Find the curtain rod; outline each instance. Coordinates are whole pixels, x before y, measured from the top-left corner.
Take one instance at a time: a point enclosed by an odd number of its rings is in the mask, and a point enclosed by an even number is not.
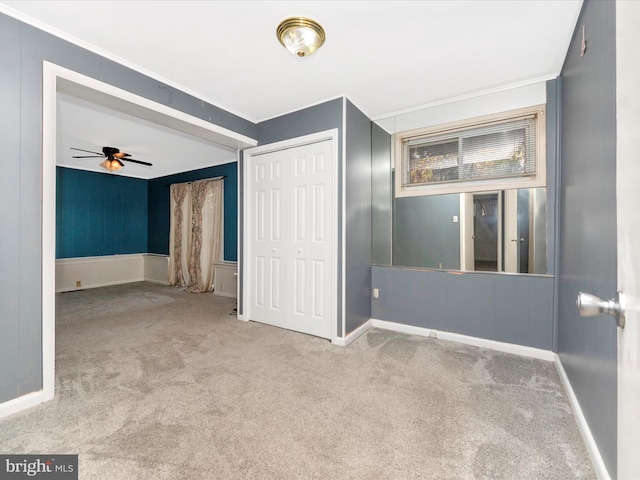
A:
[[[225,175],[216,177],[209,178],[205,178],[198,180],[191,181],[185,182],[177,182],[166,184],[165,185],[165,186],[169,186],[175,184],[191,184],[196,181],[207,180],[211,181],[223,179],[227,177],[228,176]]]

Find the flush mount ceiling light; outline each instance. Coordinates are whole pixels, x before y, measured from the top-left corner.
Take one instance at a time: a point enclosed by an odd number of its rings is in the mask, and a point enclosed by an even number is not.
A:
[[[286,48],[293,54],[299,57],[304,57],[312,55],[316,50],[322,46],[325,40],[325,32],[321,25],[311,19],[304,17],[292,17],[284,20],[277,26],[277,36],[282,45]]]

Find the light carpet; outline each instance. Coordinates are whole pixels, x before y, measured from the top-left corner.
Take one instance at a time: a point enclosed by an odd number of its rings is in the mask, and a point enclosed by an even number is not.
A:
[[[348,347],[337,347],[325,340],[252,322],[243,322],[230,315],[236,300],[208,294],[190,294],[174,288],[144,283],[57,294],[56,347],[56,396],[53,401],[0,420],[0,453],[79,454],[80,479],[552,479],[597,478],[553,364],[440,340],[371,329]]]

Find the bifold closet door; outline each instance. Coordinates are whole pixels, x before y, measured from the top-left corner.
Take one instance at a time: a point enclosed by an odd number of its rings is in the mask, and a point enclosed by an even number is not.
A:
[[[336,197],[337,193],[334,177],[334,162],[332,140],[328,140],[273,152],[249,156],[245,175],[250,175],[246,195],[250,214],[245,222],[248,229],[247,257],[248,291],[248,319],[331,339],[331,328],[336,314],[335,303],[337,292],[337,256],[334,246],[337,227]]]

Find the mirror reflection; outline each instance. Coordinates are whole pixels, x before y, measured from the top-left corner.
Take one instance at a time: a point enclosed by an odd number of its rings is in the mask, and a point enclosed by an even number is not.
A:
[[[546,187],[525,189],[395,198],[393,208],[393,264],[400,266],[476,271],[547,274],[546,217]]]

